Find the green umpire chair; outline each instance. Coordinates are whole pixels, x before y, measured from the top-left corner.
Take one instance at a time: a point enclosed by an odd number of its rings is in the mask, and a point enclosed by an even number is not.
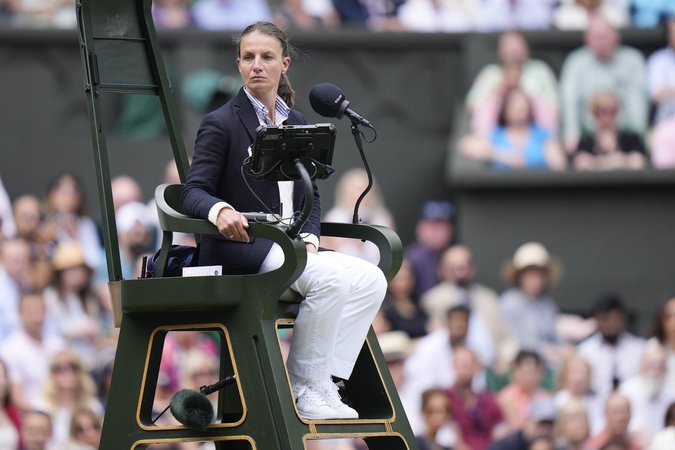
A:
[[[219,449],[301,450],[307,439],[362,438],[370,450],[417,450],[412,433],[374,333],[371,328],[346,388],[352,404],[361,418],[352,420],[305,420],[299,416],[292,395],[279,338],[280,330],[293,327],[293,305],[303,299],[288,288],[304,269],[307,257],[304,243],[288,236],[282,227],[261,223],[250,223],[249,235],[272,240],[282,248],[286,260],[280,268],[265,274],[182,277],[167,275],[167,268],[174,232],[192,233],[196,236],[219,233],[208,221],[187,217],[180,206],[181,184],[158,186],[155,197],[163,234],[154,278],[123,279],[111,191],[109,163],[100,102],[108,93],[157,95],[160,99],[180,177],[184,182],[189,163],[177,120],[170,86],[162,60],[150,12],[151,0],[77,0],[77,10],[86,99],[89,111],[110,287],[116,325],[120,333],[100,446],[101,450],[143,449],[154,445],[196,441],[211,441]],[[200,431],[180,425],[157,425],[153,406],[166,334],[184,330],[210,331],[220,337],[220,379],[234,374],[235,382],[217,393],[217,411],[213,423]],[[384,227],[347,224],[323,223],[321,234],[371,241],[380,249],[380,267],[390,280],[398,271],[402,258],[401,242],[394,232]]]

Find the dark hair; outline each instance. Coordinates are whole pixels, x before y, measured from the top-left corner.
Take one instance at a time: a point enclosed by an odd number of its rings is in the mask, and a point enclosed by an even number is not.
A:
[[[667,304],[675,300],[675,294],[667,298],[659,307],[655,315],[654,321],[651,334],[661,343],[664,343],[666,337],[665,334],[665,330],[663,324],[663,320]]]
[[[499,107],[497,123],[504,128],[507,125],[506,120],[506,114],[507,106],[514,95],[521,94],[525,97],[528,107],[528,123],[534,123],[534,116],[532,104],[529,98],[525,92],[521,88],[515,87],[508,90],[503,96]]]
[[[520,350],[517,354],[514,360],[513,365],[518,366],[523,363],[527,360],[531,359],[539,366],[543,366],[543,360],[540,354],[535,351],[529,350]]]
[[[240,55],[240,44],[243,37],[256,31],[261,33],[278,39],[281,45],[283,57],[291,57],[295,52],[294,48],[289,42],[287,35],[281,29],[271,22],[259,21],[250,25],[243,30],[241,34],[237,35],[233,38],[236,48],[237,57]],[[282,72],[278,88],[277,93],[291,109],[295,104],[295,93],[286,74]]]
[[[666,411],[664,422],[664,427],[675,425],[675,402],[671,402]]]
[[[452,412],[450,403],[445,390],[438,388],[431,388],[424,391],[421,395],[421,409],[423,412],[426,408],[431,398],[436,395],[440,395],[445,397],[448,400],[447,405],[447,411],[449,414]]]
[[[449,318],[456,313],[462,313],[466,315],[468,317],[470,316],[471,310],[469,306],[467,305],[462,304],[458,304],[447,309],[446,313],[446,317]]]
[[[4,361],[0,359],[0,371],[4,372],[7,384],[7,391],[4,397],[0,399],[0,408],[6,408],[9,406],[11,398],[9,382],[9,375],[7,366]]]
[[[602,314],[612,312],[620,312],[627,316],[627,312],[623,301],[619,295],[615,293],[609,293],[601,296],[597,299],[593,306],[592,311],[592,315]]]
[[[47,196],[53,192],[61,183],[67,179],[69,179],[73,181],[76,190],[80,197],[80,203],[75,213],[79,216],[83,216],[85,213],[85,206],[86,202],[84,184],[80,178],[76,175],[70,172],[63,172],[52,179],[48,182],[47,190]]]

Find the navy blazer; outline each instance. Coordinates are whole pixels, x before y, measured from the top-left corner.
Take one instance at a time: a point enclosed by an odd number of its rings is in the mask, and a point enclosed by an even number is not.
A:
[[[182,197],[182,203],[185,213],[194,217],[207,219],[209,211],[216,202],[226,201],[239,212],[268,212],[265,206],[258,201],[248,188],[242,173],[242,165],[249,154],[248,148],[252,146],[259,121],[254,109],[242,87],[234,98],[221,107],[205,115],[200,125],[196,139],[194,155]],[[223,266],[223,273],[237,274],[257,272],[272,245],[271,241],[264,239],[253,239],[248,243],[233,241],[219,236],[203,236],[200,245],[199,264],[204,265],[218,264]],[[248,177],[248,182],[261,200],[275,213],[280,212],[279,188],[276,182],[259,182]],[[300,232],[320,236],[320,221],[321,213],[318,189],[314,182],[314,207],[308,220]],[[293,197],[294,209],[299,211],[304,201],[304,189],[301,181],[295,181]],[[292,109],[285,124],[298,125],[307,123],[303,115]]]

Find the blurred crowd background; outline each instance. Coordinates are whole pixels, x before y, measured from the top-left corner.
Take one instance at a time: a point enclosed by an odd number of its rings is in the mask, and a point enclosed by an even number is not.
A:
[[[503,286],[483,286],[471,249],[455,231],[462,211],[446,199],[430,199],[417,203],[414,238],[405,243],[405,259],[399,274],[390,282],[388,295],[374,326],[421,450],[672,450],[675,446],[675,295],[649,300],[660,305],[647,332],[635,330],[630,299],[622,298],[610,284],[584,311],[564,311],[553,290],[573,261],[560,260],[543,242],[529,241],[513,248],[511,257],[499,263]],[[675,168],[675,2],[666,0],[278,0],[165,0],[154,2],[152,11],[157,28],[238,31],[254,20],[272,20],[288,30],[341,30],[359,27],[373,32],[498,33],[497,60],[477,72],[461,108],[467,124],[450,137],[449,152],[462,164],[498,171],[527,170],[625,171]],[[116,345],[99,217],[87,209],[86,191],[78,173],[63,173],[50,180],[37,180],[39,192],[10,197],[0,179],[0,449],[97,449]],[[155,399],[156,416],[166,407],[174,391],[217,382],[221,339],[210,333],[181,331],[168,334]],[[160,233],[153,200],[143,196],[139,179],[120,174],[112,185],[124,278],[140,277],[141,258],[157,251]],[[0,22],[4,28],[75,28],[74,2],[58,0],[0,0]],[[554,29],[582,31],[585,44],[567,55],[559,72],[531,56],[525,31]],[[349,222],[355,199],[365,186],[365,172],[356,168],[340,174],[332,204],[324,206],[324,220]],[[397,217],[386,206],[390,202],[376,186],[361,208],[362,221],[397,228]],[[651,53],[621,44],[620,33],[625,29],[664,27],[663,48]],[[377,250],[365,243],[324,238],[321,244],[377,262]],[[215,76],[221,89],[202,98],[202,108],[216,108],[239,88],[238,81]],[[308,449],[363,450],[362,440],[309,441]],[[179,183],[174,163],[167,163],[162,182]],[[125,110],[131,121],[148,110],[133,104]],[[175,236],[175,243],[194,245],[193,236]],[[181,449],[210,447],[192,443],[176,446]],[[175,423],[167,412],[157,424]],[[282,342],[288,344],[288,331],[282,331]]]

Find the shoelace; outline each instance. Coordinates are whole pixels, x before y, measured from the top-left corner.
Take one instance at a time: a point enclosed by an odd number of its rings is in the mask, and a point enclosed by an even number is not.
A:
[[[339,388],[335,384],[331,382],[327,382],[324,386],[324,390],[327,399],[331,405],[331,406],[339,408],[340,407],[344,407],[345,405],[341,398],[339,394]]]

